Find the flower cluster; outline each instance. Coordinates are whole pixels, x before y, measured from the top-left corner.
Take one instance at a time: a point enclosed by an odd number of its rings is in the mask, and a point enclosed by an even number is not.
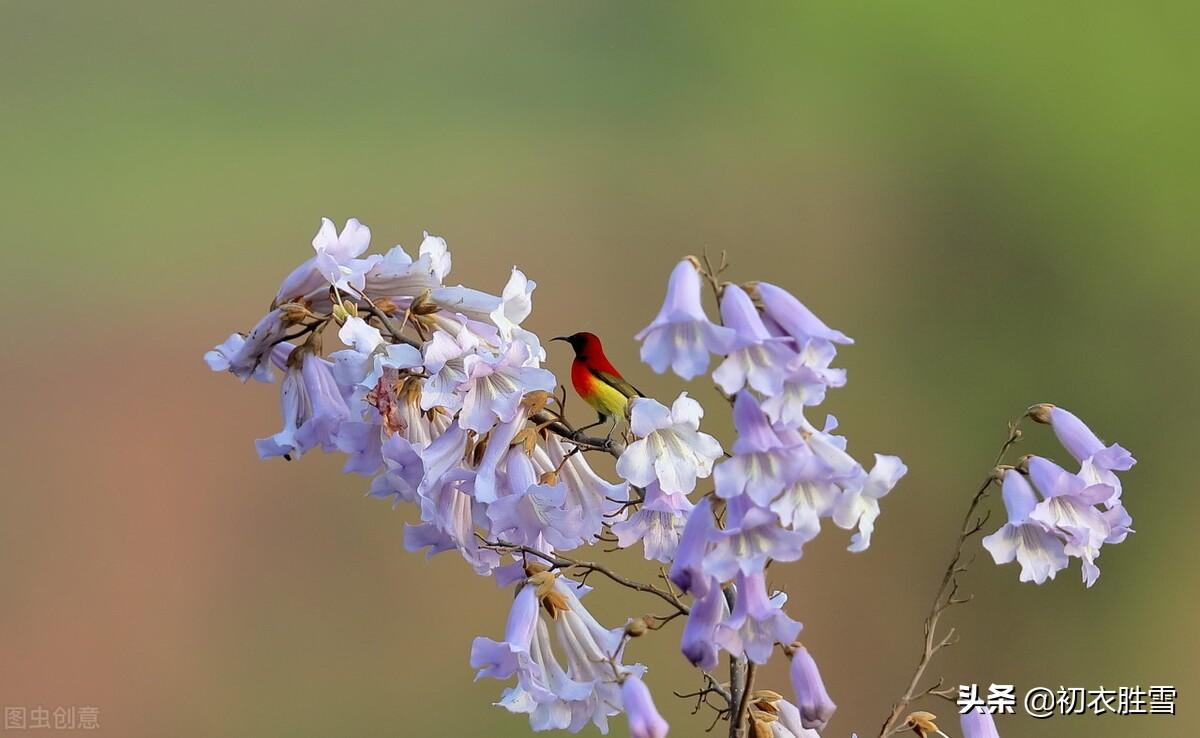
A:
[[[257,441],[258,455],[293,460],[316,448],[345,454],[345,472],[367,476],[370,497],[412,506],[421,522],[405,526],[406,549],[458,553],[471,568],[514,594],[502,640],[476,637],[469,654],[477,675],[509,682],[496,705],[527,717],[533,730],[607,728],[610,717],[623,713],[634,738],[662,738],[670,729],[653,702],[643,664],[625,662],[630,641],[684,617],[679,651],[702,672],[706,687],[695,695],[730,723],[731,735],[811,738],[825,729],[836,708],[810,652],[796,641],[802,625],[785,611],[786,597],[767,581],[770,563],[798,561],[825,521],[850,532],[849,551],[868,549],[884,498],[907,471],[899,457],[876,454],[870,469],[851,456],[832,416],[813,418],[829,389],[846,385],[845,371],[832,367],[839,346],[853,343],[782,288],[765,282],[723,283],[707,259],[684,258],[671,272],[662,309],[637,336],[645,364],[689,380],[708,373],[730,409],[736,434],[728,449],[701,428],[705,407],[685,390],[668,405],[631,389],[605,398],[629,397],[619,437],[589,437],[571,424],[540,338],[522,325],[531,313],[534,283],[515,267],[498,295],[447,282],[452,260],[444,239],[426,233],[415,257],[398,245],[383,254],[367,254],[372,232],[353,218],[340,231],[325,218],[312,242],[314,254],[284,278],[266,314],[247,333],[235,333],[204,356],[211,369],[262,382],[280,379],[281,429]],[[1131,468],[1134,459],[1119,446],[1106,446],[1072,414],[1047,404],[1033,408],[1031,418],[1050,425],[1082,468],[1075,474],[1036,456],[1003,473],[1003,494],[1010,522],[984,542],[998,562],[1020,561],[1023,580],[1045,581],[1077,555],[1089,586],[1098,574],[1094,561],[1102,544],[1120,542],[1130,530],[1115,472]],[[631,617],[615,627],[603,627],[584,603],[587,577],[597,572],[609,583],[656,596],[672,608],[668,616]],[[603,565],[568,557],[573,550],[601,541],[626,549],[639,544],[646,559],[669,564],[662,587],[625,578]],[[791,660],[792,700],[752,686],[745,672],[767,662],[777,648]],[[617,481],[606,480],[590,465],[589,453],[613,456]],[[703,302],[706,281],[716,298],[720,320],[711,320]],[[713,677],[724,653],[730,665],[730,682]],[[340,346],[326,346],[332,332]]]
[[[1050,460],[1036,456],[1025,456],[1019,468],[1002,470],[1002,494],[1009,522],[981,541],[999,565],[1016,560],[1021,566],[1020,580],[1041,584],[1068,566],[1070,556],[1081,559],[1083,582],[1090,588],[1101,574],[1095,562],[1103,545],[1121,543],[1131,531],[1132,519],[1121,501],[1121,483],[1114,472],[1129,470],[1136,462],[1130,453],[1117,444],[1105,445],[1087,425],[1072,413],[1049,403],[1030,408],[1029,417],[1036,422],[1049,425],[1065,449],[1080,465],[1079,472],[1072,473]]]

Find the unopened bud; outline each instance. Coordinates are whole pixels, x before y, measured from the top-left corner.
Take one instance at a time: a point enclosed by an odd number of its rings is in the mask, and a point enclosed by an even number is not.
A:
[[[646,634],[648,627],[646,621],[641,618],[633,618],[625,627],[625,634],[632,638],[636,638]]]
[[[296,324],[302,322],[312,314],[305,305],[293,302],[289,302],[279,307],[282,314],[283,321],[288,324]]]
[[[1042,403],[1031,406],[1027,411],[1027,416],[1038,423],[1049,425],[1051,422],[1051,411],[1055,409],[1055,405],[1048,403]]]
[[[410,312],[416,316],[424,316],[436,313],[439,309],[438,305],[433,301],[431,290],[427,289],[414,299],[409,308]]]

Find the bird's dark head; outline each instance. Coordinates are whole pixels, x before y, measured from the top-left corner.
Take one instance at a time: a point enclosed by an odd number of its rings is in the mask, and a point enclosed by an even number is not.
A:
[[[577,357],[582,358],[586,358],[593,355],[603,355],[603,350],[600,340],[595,334],[588,332],[580,332],[565,336],[556,337],[550,340],[557,341],[563,341],[569,343],[574,350]]]

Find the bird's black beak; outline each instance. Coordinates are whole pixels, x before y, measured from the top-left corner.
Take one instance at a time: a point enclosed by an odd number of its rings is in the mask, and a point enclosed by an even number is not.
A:
[[[569,337],[561,336],[557,337],[555,337],[550,340],[553,341],[561,341],[570,343],[570,341]]]

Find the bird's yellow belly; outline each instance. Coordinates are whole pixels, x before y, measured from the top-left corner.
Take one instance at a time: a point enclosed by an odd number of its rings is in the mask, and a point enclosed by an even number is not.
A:
[[[625,395],[598,379],[592,378],[585,393],[580,393],[588,404],[592,406],[598,413],[607,416],[623,417],[628,399]]]

